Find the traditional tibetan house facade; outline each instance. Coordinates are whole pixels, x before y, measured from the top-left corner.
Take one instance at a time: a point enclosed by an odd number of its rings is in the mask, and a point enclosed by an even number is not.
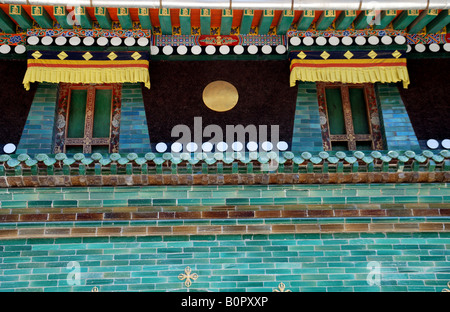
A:
[[[75,7],[63,1],[12,1],[0,3],[0,68],[3,78],[0,87],[0,141],[3,151],[0,157],[0,291],[187,291],[242,292],[423,291],[440,292],[449,288],[450,276],[450,122],[448,83],[450,70],[449,1],[331,1],[213,1],[131,1],[133,8],[124,1],[81,1]]]

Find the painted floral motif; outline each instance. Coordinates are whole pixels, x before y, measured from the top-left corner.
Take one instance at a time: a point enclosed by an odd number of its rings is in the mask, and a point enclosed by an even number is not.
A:
[[[407,40],[407,44],[429,44],[433,43],[442,44],[446,43],[450,41],[448,37],[445,33],[431,34],[409,34],[403,30],[395,30],[391,29],[377,30],[372,29],[360,30],[333,30],[319,31],[321,30],[304,31],[294,30],[290,29],[287,33],[288,38],[297,36],[300,37],[316,37],[321,36],[326,37],[330,37],[334,36],[338,37],[351,36],[349,37],[363,36],[367,37],[372,36],[377,36],[381,37],[386,35],[389,36],[404,36]]]

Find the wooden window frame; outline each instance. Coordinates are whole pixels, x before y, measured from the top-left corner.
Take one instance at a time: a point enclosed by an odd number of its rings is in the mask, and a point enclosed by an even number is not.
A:
[[[369,83],[361,84],[329,83],[325,82],[316,82],[317,89],[320,121],[323,143],[323,147],[325,151],[332,151],[332,142],[346,142],[348,145],[348,150],[352,151],[356,150],[356,145],[357,141],[371,142],[372,150],[383,150],[384,146],[381,132],[380,119],[375,93],[374,85]],[[340,88],[346,134],[332,135],[330,132],[326,95],[326,88]],[[363,88],[366,106],[368,124],[370,133],[368,134],[355,134],[354,129],[348,88]]]
[[[121,104],[121,94],[122,84],[81,84],[59,83],[59,89],[58,106],[55,124],[54,153],[66,152],[66,146],[83,146],[83,153],[92,153],[92,146],[107,146],[110,153],[118,152],[119,143]],[[109,137],[101,138],[93,138],[93,129],[95,102],[95,91],[101,89],[112,90],[112,93]],[[72,90],[87,90],[86,110],[85,119],[84,138],[67,138],[67,134],[71,94]]]

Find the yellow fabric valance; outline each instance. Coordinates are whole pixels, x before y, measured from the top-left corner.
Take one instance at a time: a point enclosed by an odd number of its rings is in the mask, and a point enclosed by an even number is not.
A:
[[[86,59],[75,59],[35,58],[28,58],[28,66],[23,81],[24,86],[26,90],[30,90],[30,84],[34,82],[43,82],[58,83],[62,82],[69,83],[94,83],[98,84],[109,83],[124,83],[128,82],[133,83],[143,82],[145,87],[150,88],[149,63],[148,59],[132,59],[127,55],[127,59],[104,59],[100,60]],[[116,57],[118,53],[113,56],[108,53],[108,57]],[[138,57],[135,53],[133,57]]]
[[[402,54],[398,51],[392,52],[374,52],[368,53],[364,51],[350,52],[341,51],[328,53],[324,52],[308,51],[291,53],[290,78],[290,86],[295,86],[296,81],[325,82],[360,83],[389,83],[402,82],[404,89],[408,87],[410,81],[406,65],[406,58],[399,58]]]
[[[402,81],[404,88],[407,88],[410,82],[408,72],[406,67],[397,66],[399,67],[370,67],[366,68],[354,67],[324,67],[315,68],[307,67],[298,67],[292,68],[290,75],[290,85],[295,87],[296,81],[307,81],[314,82],[318,81],[325,82],[360,83],[373,83],[377,82],[386,83],[390,83]]]

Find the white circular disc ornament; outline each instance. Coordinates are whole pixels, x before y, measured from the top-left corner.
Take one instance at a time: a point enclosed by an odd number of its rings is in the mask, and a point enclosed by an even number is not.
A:
[[[364,36],[358,36],[355,38],[355,42],[356,44],[361,46],[362,45],[366,44],[367,40]]]
[[[93,37],[85,37],[83,40],[83,44],[87,46],[90,46],[94,44],[95,40]]]
[[[61,46],[67,43],[67,38],[63,36],[58,36],[60,37],[55,38],[55,41],[56,45]]]
[[[3,151],[8,154],[12,153],[16,150],[16,146],[12,143],[10,143],[6,144],[3,148]]]
[[[408,44],[407,46],[406,53],[407,53],[411,52],[412,48],[411,45]]]
[[[258,148],[258,144],[256,142],[252,141],[251,141],[247,143],[247,149],[252,152],[257,150]]]
[[[25,45],[18,45],[14,48],[14,52],[18,54],[22,54],[26,52],[26,48]]]
[[[315,40],[317,45],[322,46],[326,44],[327,42],[326,38],[322,36],[320,36],[315,39],[317,40]]]
[[[189,142],[186,146],[187,151],[190,152],[194,152],[198,149],[198,145],[194,142]]]
[[[164,46],[163,49],[163,53],[166,55],[171,55],[173,52],[173,47],[168,45],[166,46]]]
[[[206,142],[202,144],[202,150],[205,152],[211,152],[213,148],[213,144],[209,142]]]
[[[425,51],[426,50],[426,46],[423,44],[419,44],[421,43],[417,44],[416,43],[415,47],[414,47],[417,52],[421,53]]]
[[[256,54],[258,51],[258,47],[255,45],[249,45],[247,48],[248,53],[251,54]]]
[[[137,42],[139,46],[147,46],[149,43],[149,39],[145,37],[142,37],[138,39]]]
[[[157,144],[155,148],[156,148],[156,151],[160,153],[164,153],[167,149],[167,145],[165,143],[161,142]]]
[[[406,43],[406,38],[404,36],[400,35],[399,35],[395,37],[394,40],[396,44],[400,44],[401,45]]]
[[[107,45],[109,41],[108,38],[104,37],[100,37],[98,38],[97,39],[97,44],[100,46],[105,46]]]
[[[191,53],[195,55],[199,55],[202,51],[202,49],[199,45],[195,45],[191,47]]]
[[[181,45],[177,47],[177,53],[180,55],[184,55],[186,54],[188,50],[186,46],[185,45]]]
[[[243,149],[243,145],[242,143],[237,141],[237,142],[232,143],[232,149],[235,151],[241,151]]]
[[[241,45],[236,45],[235,47],[234,45],[233,52],[236,54],[242,54],[244,51],[244,47]]]
[[[81,43],[81,39],[79,37],[75,36],[73,38],[72,36],[69,40],[70,45],[75,46],[79,45]]]
[[[341,40],[344,45],[348,46],[352,44],[353,43],[353,39],[349,36],[344,36]]]
[[[182,148],[182,144],[178,142],[176,142],[172,144],[171,147],[171,151],[177,153],[181,152]]]
[[[430,51],[434,52],[438,52],[440,50],[440,46],[438,44],[434,43],[430,44],[429,47]]]
[[[329,44],[333,46],[337,46],[339,44],[340,40],[338,37],[334,36],[330,37],[328,40]]]
[[[288,149],[288,143],[284,141],[281,141],[277,143],[277,149],[281,151],[284,151]]]
[[[159,48],[156,46],[152,46],[151,45],[150,50],[151,55],[157,55],[159,52]]]
[[[0,53],[5,54],[9,53],[11,51],[11,47],[9,45],[5,44],[4,44],[0,46]]]
[[[275,49],[278,54],[282,54],[286,53],[287,50],[285,46],[283,45],[277,45]]]
[[[392,44],[393,40],[391,37],[386,35],[385,37],[384,35],[381,39],[381,42],[386,45],[388,45]]]
[[[264,151],[268,151],[272,150],[273,146],[273,144],[271,142],[267,141],[266,141],[262,143],[262,146],[261,146]]]
[[[208,45],[205,49],[205,52],[209,55],[211,55],[215,53],[216,51],[216,47],[212,45]]]
[[[439,146],[439,142],[437,140],[433,139],[429,139],[428,141],[427,139],[427,146],[431,149],[437,149]]]
[[[122,44],[122,39],[119,37],[115,37],[111,38],[111,45],[116,46],[118,46]]]
[[[228,144],[224,142],[219,142],[218,144],[217,142],[216,148],[218,151],[223,152],[227,150],[228,148]]]
[[[377,45],[379,43],[380,39],[376,36],[370,36],[368,39],[369,44],[373,45]]]
[[[272,47],[268,45],[263,45],[261,49],[264,54],[270,54],[272,51]]]
[[[225,55],[229,53],[230,51],[230,47],[227,45],[222,45],[221,47],[220,45],[219,52],[224,55]]]
[[[126,46],[134,46],[136,43],[136,39],[132,37],[129,37],[125,38],[124,42]]]
[[[295,37],[291,37],[289,41],[291,45],[297,46],[301,44],[301,40],[299,36],[298,38],[297,36]]]
[[[446,43],[443,45],[443,49],[448,52],[450,52],[450,43]]]
[[[441,143],[442,146],[446,149],[450,149],[450,139],[444,139]]]
[[[30,45],[35,45],[39,43],[39,37],[35,36],[31,36],[27,38],[27,43]]]
[[[307,46],[311,46],[314,42],[314,39],[311,37],[307,37],[303,38],[303,44]]]

